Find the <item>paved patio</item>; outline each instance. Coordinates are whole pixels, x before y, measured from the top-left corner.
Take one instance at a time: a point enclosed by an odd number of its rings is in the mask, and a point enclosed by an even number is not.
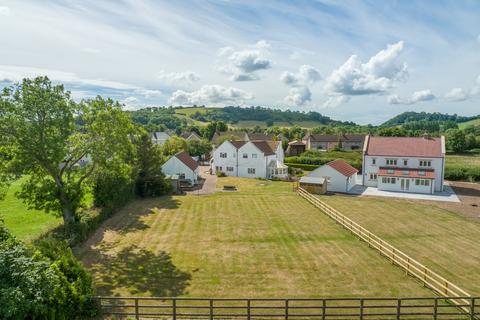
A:
[[[201,180],[199,184],[194,188],[192,190],[186,191],[186,194],[197,195],[204,195],[213,194],[216,190],[217,175],[211,175],[209,172],[209,166],[199,166],[199,173]]]
[[[436,192],[432,195],[433,194],[425,194],[413,193],[399,192],[379,190],[373,187],[366,187],[362,185],[357,184],[351,189],[349,193],[358,195],[363,196],[370,196],[391,197],[407,199],[422,200],[440,201],[451,202],[460,202],[458,197],[450,186],[446,182],[443,192]]]

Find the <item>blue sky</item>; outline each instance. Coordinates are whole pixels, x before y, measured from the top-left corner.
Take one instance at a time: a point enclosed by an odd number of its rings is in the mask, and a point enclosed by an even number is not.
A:
[[[64,83],[76,99],[88,98],[98,94],[111,97],[124,103],[127,110],[149,105],[188,105],[193,104],[213,106],[236,105],[260,105],[294,110],[317,111],[337,119],[377,124],[402,111],[435,111],[467,115],[480,114],[480,1],[204,1],[18,1],[0,0],[0,87],[36,75],[45,74],[55,81]]]

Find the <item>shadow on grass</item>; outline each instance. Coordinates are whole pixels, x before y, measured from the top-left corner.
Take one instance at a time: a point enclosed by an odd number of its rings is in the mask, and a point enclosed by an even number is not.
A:
[[[170,254],[163,251],[157,253],[132,245],[123,249],[115,255],[108,255],[98,252],[97,263],[91,266],[91,271],[99,275],[96,281],[98,289],[98,293],[102,295],[116,295],[115,289],[126,289],[132,295],[144,295],[168,297],[178,296],[184,294],[191,278],[191,274],[177,268],[172,261]]]

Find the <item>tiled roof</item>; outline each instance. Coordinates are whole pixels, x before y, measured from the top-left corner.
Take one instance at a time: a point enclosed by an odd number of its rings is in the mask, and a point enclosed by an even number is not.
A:
[[[246,142],[247,141],[229,141],[234,147],[238,149],[239,148],[243,146]]]
[[[349,177],[354,174],[358,172],[358,170],[343,160],[338,159],[325,164],[331,167],[343,175],[347,177]]]
[[[366,155],[390,156],[409,157],[407,156],[416,157],[442,157],[443,155],[442,138],[412,137],[374,137],[370,136],[368,140],[368,144],[366,148]]]
[[[431,179],[435,179],[435,173],[433,169],[429,169],[407,168],[396,168],[380,167],[378,172],[378,176],[384,176],[403,177],[416,178]]]
[[[193,171],[194,171],[198,168],[198,164],[187,152],[183,151],[176,153],[175,156],[178,159]]]
[[[263,152],[265,156],[271,155],[275,154],[277,148],[279,143],[281,142],[277,141],[252,141],[253,144]]]

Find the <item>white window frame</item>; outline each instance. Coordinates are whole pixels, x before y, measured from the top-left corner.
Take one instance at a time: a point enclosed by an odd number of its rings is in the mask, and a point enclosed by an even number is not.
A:
[[[397,159],[386,159],[386,165],[389,166],[397,166]]]
[[[255,168],[247,168],[247,173],[250,174],[255,174]]]
[[[226,168],[227,173],[228,172],[233,172],[234,171],[234,167],[228,166]]]
[[[242,158],[247,159],[248,157],[248,153],[243,153]]]
[[[227,153],[225,152],[220,152],[220,158],[227,158]]]
[[[257,154],[256,153],[252,153],[252,159],[257,159]]]

